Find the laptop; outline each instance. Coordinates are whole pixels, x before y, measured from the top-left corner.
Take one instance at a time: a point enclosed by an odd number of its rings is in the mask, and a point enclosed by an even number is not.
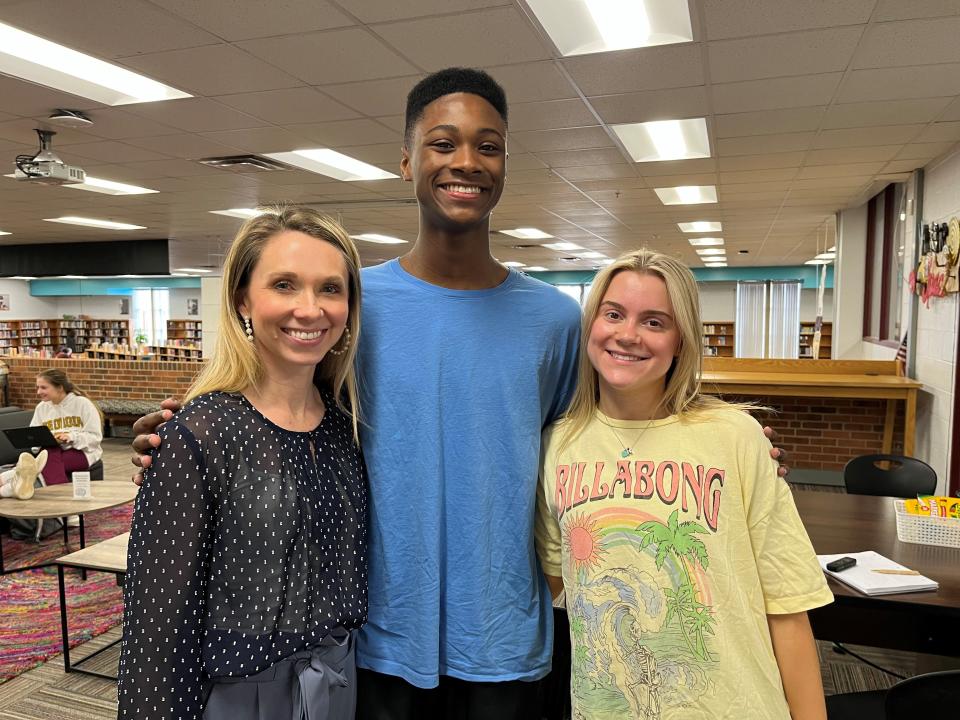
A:
[[[13,447],[17,449],[39,447],[56,447],[60,446],[47,426],[42,425],[38,426],[34,426],[6,429],[2,430]]]

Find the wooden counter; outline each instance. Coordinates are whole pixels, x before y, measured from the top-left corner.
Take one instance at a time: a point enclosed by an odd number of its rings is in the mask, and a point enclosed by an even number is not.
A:
[[[905,418],[903,444],[903,455],[913,456],[915,450],[916,408],[917,392],[924,386],[919,381],[896,375],[896,364],[892,361],[844,361],[721,359],[705,360],[702,376],[703,391],[710,394],[748,396],[887,399],[883,444],[883,453],[891,453],[896,413],[896,402],[905,402]]]

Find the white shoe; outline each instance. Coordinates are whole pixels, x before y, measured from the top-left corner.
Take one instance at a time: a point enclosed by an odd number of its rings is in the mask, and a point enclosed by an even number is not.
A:
[[[21,500],[27,500],[31,499],[34,493],[34,484],[39,471],[37,464],[37,460],[30,452],[22,452],[16,465],[14,477],[11,483],[13,492],[13,496]]]
[[[66,523],[68,527],[80,527],[80,518],[78,515],[68,516]]]

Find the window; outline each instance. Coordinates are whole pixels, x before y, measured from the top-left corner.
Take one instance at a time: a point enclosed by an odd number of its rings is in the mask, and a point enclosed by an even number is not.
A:
[[[878,341],[899,342],[901,335],[901,297],[903,290],[903,280],[906,274],[904,266],[905,222],[900,218],[905,218],[906,187],[902,182],[891,185],[868,201],[865,273],[865,290],[863,324],[863,337]]]
[[[735,356],[739,358],[797,358],[799,354],[799,321],[801,280],[783,281],[742,281],[737,284],[735,338]]]
[[[166,345],[166,333],[167,321],[170,317],[169,306],[169,289],[158,289],[140,288],[133,290],[131,320],[133,324],[134,341],[142,341],[149,345]]]

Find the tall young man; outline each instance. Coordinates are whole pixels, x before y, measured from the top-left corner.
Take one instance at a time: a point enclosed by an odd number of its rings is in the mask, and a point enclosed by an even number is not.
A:
[[[369,616],[358,642],[358,720],[529,720],[540,717],[537,680],[548,674],[553,643],[550,593],[537,564],[532,538],[541,430],[564,411],[574,386],[580,315],[578,304],[555,288],[504,267],[490,253],[490,216],[500,197],[506,176],[508,110],[504,91],[486,72],[452,67],[426,77],[408,94],[401,168],[403,178],[412,183],[419,207],[419,235],[411,251],[400,258],[363,270],[362,334],[358,357],[364,427],[360,433],[370,481]],[[152,432],[162,417],[158,412],[137,422],[138,432]],[[142,453],[158,442],[141,435],[134,446]]]

